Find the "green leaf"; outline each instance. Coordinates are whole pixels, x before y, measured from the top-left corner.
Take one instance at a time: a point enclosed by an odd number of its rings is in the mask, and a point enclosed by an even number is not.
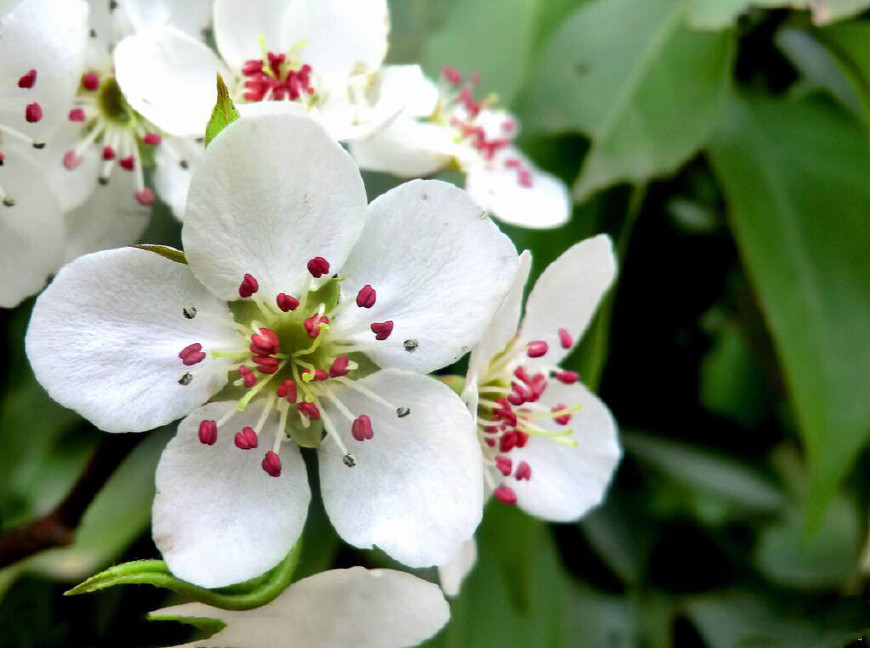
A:
[[[811,522],[817,525],[828,501],[870,437],[870,401],[867,397],[867,377],[870,373],[870,230],[866,225],[870,206],[870,146],[862,128],[836,107],[820,100],[789,101],[735,98],[727,124],[711,145],[712,165],[725,191],[731,223],[742,258],[767,319],[780,358],[808,458],[811,487],[809,514]]]
[[[526,127],[550,133],[578,131],[592,138],[592,146],[573,190],[580,201],[595,191],[620,181],[639,183],[674,171],[701,147],[717,120],[726,93],[733,46],[731,33],[692,32],[685,24],[686,4],[680,0],[598,0],[580,7],[555,33],[538,62],[522,111]]]
[[[136,248],[152,252],[177,263],[187,264],[186,257],[184,252],[168,246],[149,244],[138,244],[130,246]]]
[[[860,107],[864,109],[865,120],[870,123],[870,26],[867,22],[851,21],[838,24],[822,30],[815,30],[812,35],[825,45],[841,67],[843,79],[829,81],[827,85],[820,84],[851,109],[854,103],[851,93],[857,94]],[[794,53],[789,49],[789,55],[795,58]],[[805,72],[805,65],[800,69]]]
[[[191,600],[224,609],[239,610],[249,609],[265,605],[284,591],[291,581],[297,565],[303,542],[300,539],[281,563],[267,573],[248,582],[221,589],[206,589],[178,579],[172,575],[164,561],[158,560],[143,560],[130,562],[112,567],[88,579],[65,593],[65,595],[76,595],[97,591],[118,585],[139,584],[146,584],[170,590]]]
[[[831,23],[857,14],[870,6],[870,0],[691,0],[690,7],[689,21],[692,27],[703,29],[723,29],[733,25],[740,15],[753,7],[764,8],[783,8],[804,9],[811,10],[813,22],[820,25]]]
[[[205,146],[207,147],[221,131],[234,121],[238,119],[240,115],[229,95],[228,89],[219,72],[217,75],[217,101],[205,131]]]

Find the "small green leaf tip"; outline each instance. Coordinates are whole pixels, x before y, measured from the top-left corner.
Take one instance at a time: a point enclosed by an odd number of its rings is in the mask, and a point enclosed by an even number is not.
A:
[[[187,264],[186,257],[183,251],[168,246],[152,244],[138,244],[130,246],[131,247],[155,253],[177,263]]]
[[[231,123],[239,118],[240,115],[231,98],[227,87],[219,72],[217,74],[217,101],[205,130],[205,146],[207,147],[218,134]]]

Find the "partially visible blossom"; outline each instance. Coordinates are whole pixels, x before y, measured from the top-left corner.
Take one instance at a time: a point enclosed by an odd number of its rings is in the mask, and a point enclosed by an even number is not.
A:
[[[476,97],[477,75],[466,80],[458,71],[446,68],[440,81],[435,83],[405,66],[387,66],[379,74],[378,89],[385,96],[405,96],[406,101],[393,101],[406,107],[388,126],[367,138],[351,142],[351,151],[361,168],[390,173],[403,177],[426,176],[451,166],[457,166],[466,176],[466,189],[475,201],[503,222],[530,228],[553,228],[570,220],[571,202],[567,188],[560,180],[536,167],[514,144],[521,126],[515,116],[498,107],[496,97]]]
[[[341,536],[356,547],[378,546],[398,560],[415,567],[443,563],[471,536],[481,517],[483,490],[480,452],[470,411],[448,387],[424,374],[456,361],[477,342],[510,286],[518,261],[513,245],[460,189],[439,181],[416,181],[400,186],[367,205],[362,179],[350,156],[311,120],[288,115],[263,115],[233,122],[209,147],[193,179],[182,235],[187,265],[141,249],[120,249],[83,256],[63,269],[36,303],[27,337],[27,351],[37,377],[52,397],[108,432],[144,431],[185,416],[158,467],[153,529],[155,541],[176,576],[211,588],[245,580],[276,565],[301,534],[310,495],[299,445],[318,448],[321,489],[327,513]]]
[[[386,0],[290,0],[281,3],[270,0],[217,0],[214,5],[214,35],[220,57],[198,40],[172,28],[154,29],[126,39],[117,49],[118,81],[134,108],[165,131],[180,136],[199,134],[216,101],[215,76],[220,73],[242,115],[276,111],[307,115],[320,122],[335,139],[343,140],[367,135],[397,113],[401,106],[370,100],[372,75],[380,68],[387,51],[389,16]]]
[[[575,348],[616,274],[616,263],[609,238],[602,235],[576,243],[545,269],[530,293],[521,325],[522,294],[529,275],[531,256],[523,252],[520,267],[512,288],[481,342],[472,352],[463,396],[477,417],[477,435],[484,459],[483,467],[488,492],[506,505],[515,505],[530,514],[548,521],[567,522],[579,519],[603,499],[622,454],[615,423],[606,405],[580,382],[578,373],[561,368],[558,363]],[[467,545],[441,569],[446,591],[452,595],[473,563],[473,549]]]
[[[328,571],[297,581],[271,603],[248,611],[228,611],[197,603],[184,604],[160,610],[149,615],[152,620],[182,620],[186,618],[214,618],[226,623],[226,627],[207,640],[191,642],[175,648],[192,648],[205,645],[231,645],[240,648],[280,648],[286,646],[310,648],[398,648],[418,645],[436,634],[449,621],[449,607],[438,587],[412,575],[394,570],[368,570],[361,567]]]

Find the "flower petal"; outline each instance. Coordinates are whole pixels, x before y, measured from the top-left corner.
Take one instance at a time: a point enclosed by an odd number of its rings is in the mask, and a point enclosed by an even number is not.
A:
[[[348,569],[326,571],[298,581],[271,603],[248,611],[227,611],[196,603],[182,604],[152,613],[151,618],[197,617],[221,619],[228,626],[209,640],[212,644],[219,639],[220,645],[236,645],[242,648],[274,648],[278,646],[303,646],[307,648],[332,648],[350,646],[357,648],[400,648],[419,644],[437,633],[449,619],[449,607],[438,587],[410,574],[392,570],[367,570],[361,566]],[[202,640],[184,645],[191,648],[203,645]]]
[[[0,93],[0,123],[38,140],[45,140],[66,117],[76,91],[84,64],[88,33],[88,5],[81,0],[22,0],[2,19],[2,37],[0,41],[0,78],[4,79],[4,88]],[[34,102],[38,103],[44,112],[38,122],[26,122],[25,107]],[[33,69],[38,73],[32,88],[20,88],[15,81]]]
[[[610,287],[616,275],[616,262],[610,238],[605,235],[598,235],[575,244],[546,268],[537,281],[527,299],[525,317],[521,326],[521,338],[526,341],[542,340],[547,342],[549,350],[542,360],[552,365],[557,363],[571,351],[560,344],[559,329],[566,329],[573,341],[572,348],[579,342],[603,296]]]
[[[336,335],[350,338],[382,367],[398,367],[426,373],[450,364],[469,351],[480,338],[511,284],[517,268],[518,258],[513,244],[460,189],[443,181],[410,181],[382,195],[371,204],[365,229],[342,273],[346,277],[341,289],[348,295],[355,295],[367,283],[377,290],[377,302],[371,309],[349,308],[342,312],[335,325]],[[377,341],[369,327],[371,322],[394,321],[394,328],[388,340]],[[409,351],[407,341],[415,341],[414,347]]]
[[[364,225],[366,216],[366,195],[359,171],[348,154],[311,120],[291,115],[264,115],[236,121],[224,130],[207,149],[192,178],[182,237],[191,268],[197,276],[213,293],[226,299],[238,299],[238,285],[246,273],[258,279],[261,294],[272,300],[278,292],[299,293],[311,278],[306,271],[307,261],[317,256],[325,257],[336,271],[342,266]]]
[[[507,223],[523,227],[539,229],[555,228],[567,222],[571,216],[571,199],[567,188],[561,180],[537,168],[518,151],[512,149],[491,161],[481,160],[467,168],[466,189],[475,201],[490,212],[498,219]],[[521,161],[521,170],[504,164],[512,160]],[[520,181],[523,171],[527,174],[527,187]]]
[[[220,73],[224,79],[232,79],[220,60],[205,44],[176,28],[167,26],[151,29],[124,39],[117,45],[114,56],[117,81],[130,105],[158,127],[173,135],[196,137],[203,135],[216,101],[216,74]]]
[[[203,145],[187,138],[165,138],[163,144],[157,148],[155,156],[156,166],[153,177],[154,186],[161,199],[171,207],[174,217],[183,220],[193,169],[198,163],[204,152]]]
[[[218,51],[226,63],[235,70],[241,70],[246,60],[261,58],[260,38],[264,39],[266,46],[270,51],[285,52],[282,40],[282,28],[285,12],[290,0],[247,0],[243,2],[236,0],[215,0],[213,12],[214,33]]]
[[[580,383],[566,386],[552,379],[541,400],[542,404],[552,408],[559,404],[580,405],[582,409],[572,415],[571,425],[578,446],[572,447],[543,437],[531,436],[525,447],[512,449],[510,456],[516,466],[522,461],[527,462],[532,470],[531,479],[522,481],[510,480],[509,486],[517,493],[517,505],[526,512],[549,521],[564,522],[577,520],[601,502],[614,474],[622,453],[617,436],[616,424],[605,404]],[[540,424],[546,429],[556,432],[566,430],[551,420]]]
[[[178,383],[187,370],[177,355],[185,346],[199,341],[205,351],[237,345],[238,340],[227,305],[212,296],[197,282],[187,266],[140,249],[126,248],[94,253],[80,258],[61,270],[51,285],[41,294],[34,308],[26,339],[27,353],[37,378],[53,399],[81,414],[99,428],[109,432],[140,432],[163,425],[184,416],[219,391],[227,381],[223,361],[208,358],[191,369],[192,379],[187,385]],[[196,307],[198,315],[190,320],[184,315],[183,308]]]
[[[462,583],[475,565],[478,553],[476,541],[473,537],[465,542],[455,556],[447,563],[438,567],[439,579],[443,592],[449,597],[454,597],[459,594]]]
[[[453,145],[449,131],[437,124],[421,122],[406,115],[400,115],[384,129],[367,138],[350,142],[349,148],[354,158],[362,169],[387,173],[403,177],[418,177],[432,175],[447,165],[450,160],[449,150]]]
[[[0,278],[0,307],[14,307],[26,297],[39,291],[45,284],[49,275],[59,267],[63,259],[64,221],[59,203],[49,186],[48,180],[37,165],[21,154],[4,147],[6,158],[0,170],[0,197],[15,204],[10,205],[0,202]]]
[[[471,417],[461,400],[445,385],[429,377],[399,370],[384,370],[346,386],[334,389],[334,396],[356,416],[364,414],[370,416],[374,437],[360,443],[351,436],[351,423],[330,400],[323,400],[327,426],[338,426],[338,432],[356,459],[355,467],[345,465],[342,452],[330,437],[324,440],[320,453],[320,475],[325,508],[334,526],[344,540],[357,547],[370,548],[376,545],[397,560],[414,568],[446,563],[472,535],[481,518],[483,494],[482,460]],[[355,389],[358,384],[396,407],[407,407],[411,412],[399,418],[396,410],[377,403]]]
[[[67,168],[63,163],[65,153],[75,150],[86,136],[86,131],[80,122],[64,121],[54,132],[43,151],[39,151],[38,160],[50,178],[51,185],[64,211],[72,210],[87,202],[98,187],[98,181],[103,165],[100,146],[87,146],[81,153],[79,163],[74,168]],[[135,192],[133,175],[126,172],[123,176],[117,173],[112,173],[112,180],[130,187],[131,195]]]
[[[209,27],[212,17],[212,0],[124,0],[115,10],[122,11],[135,32],[157,27],[171,25],[200,40],[204,38],[204,31]]]
[[[179,424],[178,433],[164,450],[156,474],[156,493],[153,508],[153,537],[173,575],[203,587],[220,587],[248,580],[274,567],[286,556],[301,534],[307,514],[310,494],[304,462],[296,444],[283,443],[279,453],[283,469],[279,477],[271,477],[260,466],[265,450],[241,450],[234,445],[234,434],[246,426],[255,427],[262,413],[262,399],[220,425],[215,445],[206,445],[199,441],[198,428],[202,420],[219,421],[236,408],[235,402],[210,403],[196,410]],[[278,414],[274,409],[266,419],[261,445],[271,444],[278,424]]]

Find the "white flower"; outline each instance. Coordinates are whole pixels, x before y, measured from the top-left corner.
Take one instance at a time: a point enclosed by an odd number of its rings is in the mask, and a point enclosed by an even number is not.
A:
[[[91,0],[87,62],[75,73],[73,79],[77,92],[64,108],[64,123],[48,145],[53,182],[68,216],[68,229],[71,239],[67,256],[71,259],[83,252],[123,245],[136,240],[147,225],[150,206],[155,198],[152,188],[146,187],[144,169],[154,165],[154,183],[164,199],[178,215],[183,209],[191,167],[201,153],[201,144],[165,133],[135,109],[124,95],[116,79],[116,44],[127,35],[171,22],[201,37],[210,20],[210,3],[205,0],[127,0],[116,2]],[[197,135],[204,135],[207,118],[201,124]]]
[[[42,288],[48,276],[58,268],[64,257],[64,220],[60,205],[39,162],[39,157],[46,158],[45,143],[64,118],[66,106],[73,96],[85,55],[87,3],[73,0],[23,0],[8,8],[0,17],[0,78],[4,82],[0,95],[0,241],[0,307],[11,307]]]
[[[219,57],[202,43],[173,28],[156,29],[128,38],[119,45],[117,57],[118,80],[132,106],[165,131],[178,135],[199,135],[216,101],[215,75],[220,72],[242,114],[267,110],[307,114],[321,123],[337,140],[367,135],[397,113],[402,106],[369,101],[370,77],[379,69],[387,51],[389,16],[386,0],[217,0],[214,5],[214,31]]]
[[[476,202],[504,222],[529,228],[553,228],[570,220],[571,204],[567,188],[560,180],[540,170],[513,145],[520,130],[516,117],[496,107],[494,98],[476,99],[474,93],[478,79],[474,76],[466,85],[458,72],[445,67],[443,80],[437,85],[409,66],[384,67],[380,75],[379,92],[393,98],[392,105],[405,105],[404,110],[385,128],[366,139],[351,142],[350,150],[362,169],[391,173],[403,177],[427,176],[454,163],[466,176],[466,189]]]
[[[616,264],[609,237],[602,235],[576,243],[545,269],[529,295],[521,325],[522,294],[529,275],[531,256],[524,251],[515,281],[486,334],[472,352],[463,396],[477,417],[477,436],[483,453],[486,487],[499,501],[519,506],[523,511],[547,521],[567,522],[579,519],[602,500],[622,455],[615,422],[605,404],[580,383],[577,373],[560,369],[558,363],[571,352],[587,327],[599,303],[615,278]],[[476,559],[473,540],[440,569],[444,591],[453,596]]]
[[[398,648],[417,645],[436,634],[449,618],[449,607],[438,587],[409,574],[392,570],[368,570],[361,567],[328,571],[303,579],[292,585],[274,601],[264,606],[246,611],[228,611],[197,603],[189,603],[163,609],[148,615],[151,620],[173,620],[187,618],[217,618],[227,626],[207,640],[192,642],[175,648],[191,648],[208,644],[232,645],[238,648],[277,648],[288,646],[311,648]]]
[[[367,204],[361,177],[350,156],[311,120],[289,115],[264,115],[234,122],[212,142],[193,178],[182,236],[189,266],[140,249],[121,249],[84,256],[62,270],[34,307],[26,347],[36,375],[52,397],[110,432],[147,430],[187,415],[158,466],[153,536],[174,574],[200,585],[214,587],[244,580],[275,565],[288,551],[302,530],[310,493],[297,443],[319,448],[321,490],[327,512],[342,538],[361,548],[376,545],[411,567],[444,563],[472,533],[481,515],[483,490],[480,453],[468,408],[444,384],[422,375],[456,361],[479,339],[510,285],[519,260],[511,243],[459,188],[436,181],[412,181]]]

